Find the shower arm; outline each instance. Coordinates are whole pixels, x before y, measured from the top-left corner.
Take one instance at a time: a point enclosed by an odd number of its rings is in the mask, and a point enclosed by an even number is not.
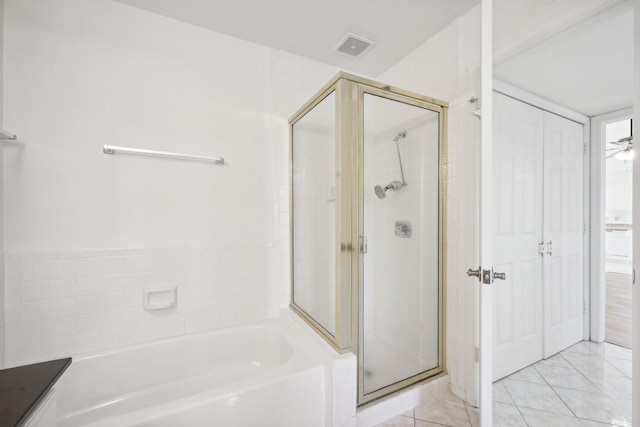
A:
[[[403,170],[403,166],[400,151],[399,146],[399,142],[397,138],[395,140],[397,152],[399,163],[401,175],[401,181],[402,187],[405,187],[407,185],[405,181]]]

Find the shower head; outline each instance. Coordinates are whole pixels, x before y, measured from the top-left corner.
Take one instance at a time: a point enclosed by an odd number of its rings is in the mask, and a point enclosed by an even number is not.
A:
[[[386,192],[387,190],[391,190],[396,191],[402,188],[403,186],[402,182],[396,180],[391,182],[386,186],[384,188],[379,185],[376,185],[374,189],[375,193],[378,198],[382,199],[386,198]]]
[[[407,133],[407,131],[405,130],[401,131],[393,138],[394,142],[398,142],[400,139],[404,139],[406,137]]]
[[[404,179],[404,176],[402,164],[402,160],[400,154],[399,144],[398,143],[400,139],[404,139],[407,134],[407,130],[402,130],[396,135],[393,140],[396,144],[396,146],[402,181],[395,180],[389,183],[387,186],[383,187],[377,184],[374,189],[376,196],[380,199],[386,198],[386,191],[391,190],[396,191],[407,185]]]

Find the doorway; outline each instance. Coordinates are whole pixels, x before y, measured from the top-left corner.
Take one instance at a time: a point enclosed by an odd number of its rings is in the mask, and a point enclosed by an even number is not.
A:
[[[599,124],[603,128],[600,134],[604,133],[605,163],[605,242],[604,260],[605,272],[605,341],[631,349],[632,285],[632,194],[633,156],[632,118],[629,111],[622,111]]]
[[[571,14],[558,10],[556,16],[550,11],[560,3],[546,2],[536,10],[527,10],[529,28],[515,29],[518,11],[510,9],[505,2],[496,2],[494,17],[509,17],[509,23],[494,28],[494,35],[507,34],[506,27],[512,30],[509,42],[494,40],[499,52],[494,58],[494,76],[515,90],[511,96],[525,102],[521,109],[537,108],[583,124],[585,147],[583,206],[583,244],[582,293],[573,302],[582,319],[582,336],[573,337],[578,343],[565,347],[568,342],[550,351],[545,350],[549,333],[545,328],[545,309],[539,308],[557,287],[547,288],[544,274],[523,274],[515,270],[512,274],[512,289],[500,291],[508,282],[493,284],[494,327],[493,332],[494,380],[516,369],[515,373],[494,385],[493,425],[549,425],[560,422],[564,425],[578,425],[584,422],[631,423],[631,351],[603,342],[598,333],[604,334],[604,319],[600,333],[597,320],[604,317],[605,310],[596,304],[604,301],[604,264],[600,283],[596,264],[590,256],[596,243],[602,243],[604,260],[605,225],[603,204],[601,223],[589,188],[603,181],[593,173],[591,123],[596,116],[632,106],[633,68],[633,2],[623,1],[592,9],[578,10],[561,25],[557,23]],[[516,244],[528,242],[521,236],[512,244],[500,249],[500,228],[493,229],[494,264],[498,264],[501,251],[516,259],[522,250],[521,262],[531,270],[545,269],[545,262],[531,256],[546,253],[547,238],[537,240],[541,246],[538,252],[526,252]],[[500,212],[504,207],[500,202],[501,192],[509,189],[500,175],[500,128],[494,124],[493,158],[493,203]],[[539,167],[534,164],[540,156],[531,154],[524,157],[512,180],[515,185],[545,172],[544,153]],[[537,122],[544,128],[544,118],[539,122],[533,109],[520,124],[523,135],[545,134],[544,130],[535,129]],[[541,205],[521,212],[545,210],[544,181],[542,177],[542,196],[536,190],[530,190],[532,200],[541,200]],[[521,317],[519,335],[517,322],[512,321],[503,332],[508,312],[519,309]],[[540,26],[547,28],[536,32],[530,28],[539,16],[546,16],[548,23],[541,19]],[[506,295],[508,299],[520,298],[519,306],[499,301]],[[572,198],[577,192],[559,190],[561,198]],[[538,287],[526,286],[532,277],[541,277]],[[508,260],[495,269],[506,270],[516,263]],[[499,106],[495,100],[494,123],[499,122]],[[517,351],[528,341],[526,357]],[[499,345],[513,346],[500,356]],[[525,139],[519,142],[529,150],[533,145]],[[543,215],[542,234],[550,219]],[[603,384],[616,382],[617,387],[609,389]],[[558,282],[563,286],[571,286],[565,278]],[[520,186],[525,190],[513,193],[521,197],[528,187]],[[543,335],[542,346],[531,344],[540,341],[539,335]],[[558,304],[558,295],[549,302]],[[516,347],[518,338],[523,345]],[[513,113],[516,106],[506,110]],[[534,317],[542,311],[541,319]],[[585,410],[578,408],[581,401]],[[594,399],[598,397],[601,407]]]

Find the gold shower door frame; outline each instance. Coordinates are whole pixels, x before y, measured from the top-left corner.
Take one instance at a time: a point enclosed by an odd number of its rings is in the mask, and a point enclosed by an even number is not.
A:
[[[354,351],[358,359],[358,406],[364,405],[399,392],[407,387],[429,379],[434,379],[446,371],[445,327],[446,316],[446,222],[447,182],[447,125],[448,103],[349,74],[340,72],[297,112],[289,119],[290,144],[289,149],[290,257],[291,309],[299,315],[338,352]],[[439,362],[437,367],[365,395],[363,389],[363,335],[364,273],[364,255],[360,250],[360,236],[364,235],[364,94],[369,94],[414,106],[438,113],[439,143],[438,266],[439,322],[438,326]],[[294,255],[293,236],[293,127],[296,122],[335,90],[335,148],[336,180],[335,233],[335,336],[330,333],[294,302],[293,259]]]

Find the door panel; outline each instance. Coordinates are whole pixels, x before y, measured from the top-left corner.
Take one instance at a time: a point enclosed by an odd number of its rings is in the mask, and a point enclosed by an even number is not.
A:
[[[582,125],[545,111],[544,182],[544,241],[547,242],[544,272],[544,293],[545,297],[544,312],[545,325],[544,358],[548,357],[581,340],[583,336],[583,153],[583,129]]]
[[[397,390],[399,382],[407,384],[442,368],[440,328],[439,323],[442,315],[441,296],[439,211],[440,139],[440,114],[436,111],[383,96],[368,87],[363,94],[363,149],[361,153],[363,168],[363,186],[361,227],[367,243],[362,243],[361,255],[362,269],[362,293],[359,365],[360,404]]]
[[[494,98],[494,136],[493,159],[494,181],[493,185],[494,199],[494,270],[506,273],[506,280],[493,282],[493,331],[494,335],[493,354],[493,380],[504,377],[542,358],[542,288],[541,257],[538,250],[542,235],[543,125],[543,111],[503,95],[495,93]]]

